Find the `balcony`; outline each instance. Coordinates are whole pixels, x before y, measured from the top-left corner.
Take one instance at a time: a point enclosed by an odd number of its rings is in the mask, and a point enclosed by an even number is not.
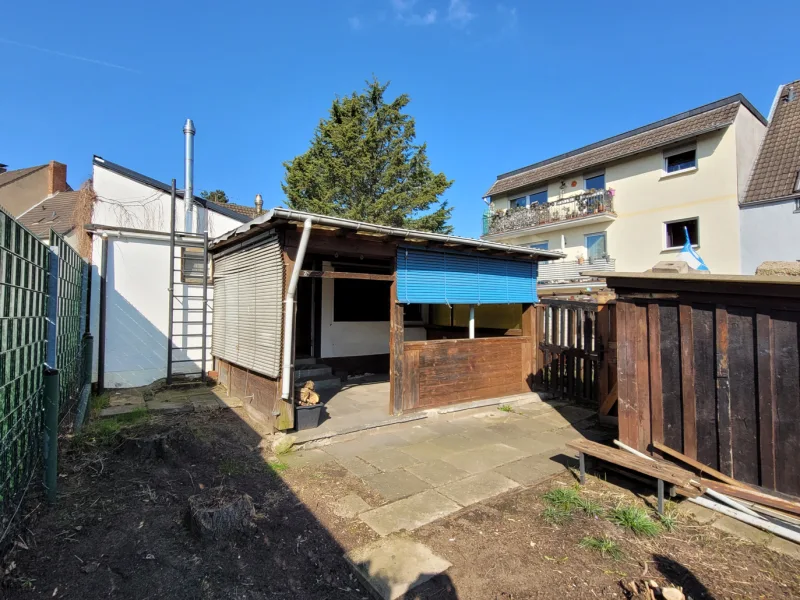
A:
[[[589,273],[593,271],[600,272],[615,271],[615,259],[610,257],[581,261],[573,261],[559,260],[540,263],[538,269],[538,285],[551,286],[589,282],[596,280]]]
[[[495,212],[488,211],[484,214],[483,233],[484,237],[497,238],[509,237],[523,231],[537,232],[558,229],[604,221],[612,221],[616,219],[613,207],[614,190],[594,190],[578,195],[528,207],[513,208]]]

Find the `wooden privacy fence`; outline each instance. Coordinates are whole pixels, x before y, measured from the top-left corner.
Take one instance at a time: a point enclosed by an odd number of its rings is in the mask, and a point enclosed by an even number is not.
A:
[[[610,394],[616,393],[616,367],[612,350],[615,346],[614,303],[605,303],[545,299],[537,306],[538,358],[540,369],[537,379],[537,388],[570,400],[597,406],[601,414],[607,414],[614,402],[608,400]]]
[[[789,283],[787,279],[760,277],[687,276],[608,273],[608,284],[616,290],[619,376],[619,436],[622,441],[642,451],[649,451],[651,442],[660,442],[741,481],[790,494],[800,494],[800,358],[800,282]]]

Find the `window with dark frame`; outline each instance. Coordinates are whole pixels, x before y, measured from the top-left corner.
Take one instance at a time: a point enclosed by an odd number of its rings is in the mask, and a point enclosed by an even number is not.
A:
[[[667,155],[665,158],[665,171],[668,173],[672,173],[694,168],[697,166],[696,155],[696,150],[695,148],[675,154]]]
[[[544,241],[542,242],[538,242],[529,244],[529,247],[534,249],[543,250],[549,250],[549,241]]]
[[[548,201],[548,197],[547,190],[544,190],[534,193],[529,196],[530,206],[533,206],[537,204],[546,204]]]
[[[585,181],[584,190],[590,190],[594,189],[597,190],[605,190],[605,172],[585,177]]]
[[[699,236],[698,218],[684,220],[666,223],[666,245],[667,249],[682,247],[686,242],[686,234],[687,230],[692,245],[697,245],[700,243]]]
[[[181,283],[194,284],[203,284],[203,275],[204,265],[202,248],[187,248],[185,247],[181,249]],[[210,275],[207,282],[212,283]]]
[[[523,196],[524,197],[517,198],[510,201],[510,207],[513,208],[526,207],[527,205],[527,197]]]

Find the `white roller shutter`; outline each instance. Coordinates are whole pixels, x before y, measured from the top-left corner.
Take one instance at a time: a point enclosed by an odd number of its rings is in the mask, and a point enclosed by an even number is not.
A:
[[[214,261],[214,290],[212,350],[214,356],[270,377],[277,378],[280,372],[283,289],[283,263],[280,246],[277,236],[273,235],[257,245],[233,252]]]

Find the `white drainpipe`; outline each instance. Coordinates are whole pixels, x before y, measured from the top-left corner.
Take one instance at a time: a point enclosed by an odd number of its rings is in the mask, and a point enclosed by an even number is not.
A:
[[[292,273],[287,291],[284,308],[285,312],[282,381],[282,399],[288,400],[290,396],[292,381],[293,332],[295,321],[294,317],[295,307],[295,295],[312,227],[312,219],[308,218],[304,220],[303,229]]]

